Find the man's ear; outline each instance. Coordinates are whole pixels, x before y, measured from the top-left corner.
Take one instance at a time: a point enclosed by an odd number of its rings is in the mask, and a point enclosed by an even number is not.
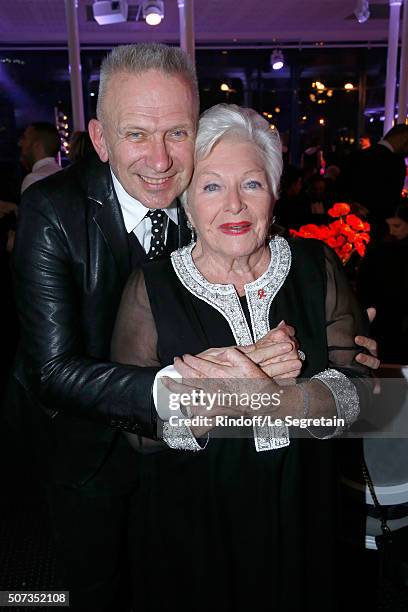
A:
[[[107,162],[109,158],[104,136],[103,129],[102,125],[100,121],[96,119],[91,119],[88,126],[88,131],[94,147],[98,155],[102,162]]]

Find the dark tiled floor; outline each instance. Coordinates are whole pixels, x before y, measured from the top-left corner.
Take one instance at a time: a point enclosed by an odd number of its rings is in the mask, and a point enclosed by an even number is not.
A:
[[[49,525],[47,509],[40,490],[30,469],[30,459],[26,454],[24,448],[15,438],[3,429],[0,435],[0,567],[0,590],[50,590],[58,588],[56,581],[55,556]],[[9,611],[26,610],[34,610],[27,607],[10,607]],[[43,606],[34,609],[48,609]]]
[[[55,555],[49,525],[47,508],[42,495],[40,487],[35,484],[35,478],[31,470],[32,463],[24,446],[16,435],[6,432],[3,427],[0,436],[0,590],[58,590]],[[376,604],[374,595],[377,589],[377,563],[376,552],[359,550],[346,546],[340,553],[343,559],[344,574],[339,577],[339,595],[344,597],[343,612],[354,610],[373,612],[408,612],[408,589],[400,590],[386,584],[380,593],[379,600]],[[11,612],[50,609],[43,607],[0,608]]]

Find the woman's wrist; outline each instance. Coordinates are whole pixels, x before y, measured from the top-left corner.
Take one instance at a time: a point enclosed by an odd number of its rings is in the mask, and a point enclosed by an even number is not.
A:
[[[215,426],[215,421],[213,418],[206,416],[197,416],[192,418],[192,424],[189,426],[195,438],[200,438],[207,435]],[[197,424],[193,424],[194,421]]]
[[[284,380],[278,383],[280,399],[279,414],[283,417],[289,416],[293,418],[302,418],[304,411],[304,395],[301,388],[301,385],[297,384],[284,384]]]

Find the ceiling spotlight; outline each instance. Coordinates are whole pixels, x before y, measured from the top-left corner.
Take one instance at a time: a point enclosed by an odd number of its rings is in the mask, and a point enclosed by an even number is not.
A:
[[[352,83],[348,82],[344,84],[344,89],[347,91],[352,91],[354,89],[354,85]]]
[[[283,54],[281,50],[275,49],[272,53],[270,58],[271,66],[273,70],[279,70],[283,68],[284,64],[284,58]]]
[[[163,0],[146,0],[143,5],[143,17],[148,25],[153,26],[159,25],[164,17],[164,4]]]
[[[355,15],[359,23],[363,23],[367,21],[369,19],[370,15],[369,4],[369,0],[357,0],[356,7],[354,11],[354,15]]]

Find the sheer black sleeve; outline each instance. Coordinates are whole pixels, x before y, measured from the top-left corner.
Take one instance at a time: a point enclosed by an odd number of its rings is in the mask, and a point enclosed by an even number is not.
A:
[[[111,343],[111,358],[116,362],[124,364],[142,366],[152,366],[161,367],[157,354],[157,331],[146,289],[143,273],[140,269],[132,274],[125,288],[117,316]]]
[[[363,350],[355,344],[354,339],[356,335],[369,335],[369,323],[367,315],[359,303],[352,289],[343,269],[340,261],[334,251],[328,247],[325,247],[325,258],[327,285],[326,290],[326,328],[330,367],[344,369],[352,376],[364,377],[369,376],[369,369],[355,361],[355,355]]]
[[[131,274],[123,293],[114,328],[111,344],[111,359],[117,363],[147,367],[161,367],[157,354],[157,331],[146,289],[143,273],[140,269]],[[144,453],[155,452],[166,448],[165,444],[136,434],[124,433],[133,448],[139,452]]]
[[[361,411],[369,407],[370,403],[372,387],[369,369],[355,361],[356,354],[362,350],[354,342],[355,335],[368,335],[369,324],[367,315],[360,305],[351,287],[343,269],[340,261],[333,250],[325,246],[324,251],[327,283],[326,288],[326,330],[329,360],[328,369],[313,376],[308,385],[314,405],[323,405],[323,390],[318,388],[318,384],[324,384],[326,388],[330,390],[335,405],[338,418],[344,420],[344,427],[338,426],[333,435],[338,435],[352,424],[358,417]]]

